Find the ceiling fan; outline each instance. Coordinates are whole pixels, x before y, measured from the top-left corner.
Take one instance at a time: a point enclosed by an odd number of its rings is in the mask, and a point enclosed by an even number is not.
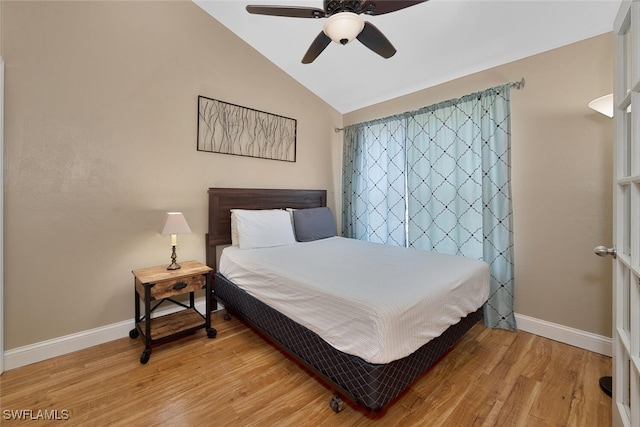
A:
[[[246,9],[249,13],[264,15],[301,18],[329,18],[324,22],[323,29],[314,40],[303,57],[302,63],[307,64],[313,62],[332,41],[344,45],[356,38],[368,48],[385,58],[390,58],[396,53],[396,49],[380,30],[372,24],[364,21],[360,15],[380,15],[400,10],[427,1],[427,0],[410,1],[396,0],[323,0],[324,9],[308,7],[247,5]]]

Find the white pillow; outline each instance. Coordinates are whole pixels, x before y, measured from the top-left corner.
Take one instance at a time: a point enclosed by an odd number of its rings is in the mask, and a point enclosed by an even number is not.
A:
[[[231,238],[232,246],[239,246],[239,239],[237,226],[235,214],[234,213],[232,209],[231,214]]]
[[[232,209],[231,211],[235,218],[235,222],[238,230],[239,244],[239,249],[248,249],[278,246],[292,244],[296,242],[291,221],[290,213],[283,210],[252,210]]]

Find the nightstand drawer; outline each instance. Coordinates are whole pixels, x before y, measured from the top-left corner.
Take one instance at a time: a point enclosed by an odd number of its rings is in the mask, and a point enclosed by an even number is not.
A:
[[[206,283],[205,276],[201,275],[195,275],[176,279],[159,282],[152,285],[150,291],[152,301],[153,300],[157,300],[169,297],[175,295],[183,294],[205,288]]]

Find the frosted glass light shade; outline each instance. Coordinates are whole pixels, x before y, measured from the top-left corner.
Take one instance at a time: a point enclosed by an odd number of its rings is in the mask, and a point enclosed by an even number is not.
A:
[[[335,42],[344,45],[350,42],[359,35],[364,27],[364,20],[359,15],[352,12],[339,12],[329,17],[323,25],[323,30],[325,34]]]
[[[602,114],[612,118],[614,114],[613,101],[613,94],[610,94],[603,96],[593,100],[588,105],[590,108]]]

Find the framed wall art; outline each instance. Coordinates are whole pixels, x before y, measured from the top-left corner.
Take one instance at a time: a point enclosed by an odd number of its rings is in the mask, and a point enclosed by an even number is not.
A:
[[[276,160],[292,162],[296,162],[296,142],[297,120],[205,97],[198,96],[198,125],[197,150],[201,151],[234,155]]]

